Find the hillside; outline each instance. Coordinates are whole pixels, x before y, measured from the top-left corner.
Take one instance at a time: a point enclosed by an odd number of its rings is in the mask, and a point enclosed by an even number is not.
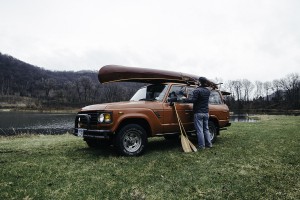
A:
[[[88,76],[93,81],[97,82],[96,72],[89,71],[81,72],[64,71],[60,72],[55,72],[51,71],[26,63],[8,55],[4,55],[0,53],[0,81],[1,85],[0,92],[1,95],[13,95],[19,92],[21,96],[31,95],[35,96],[35,92],[39,90],[44,90],[46,85],[50,83],[46,82],[56,82],[60,85],[59,83],[67,83],[68,81],[72,82],[76,81],[79,77],[84,76]],[[56,85],[52,85],[55,87]]]
[[[39,108],[52,107],[58,108],[69,107],[76,107],[92,103],[99,103],[109,101],[113,101],[128,100],[130,97],[139,86],[140,85],[131,83],[121,84],[111,84],[104,87],[98,82],[96,71],[81,71],[77,72],[71,71],[51,71],[26,63],[11,56],[0,53],[0,107],[21,107]],[[31,100],[27,101],[29,97]],[[113,87],[116,90],[112,90]]]

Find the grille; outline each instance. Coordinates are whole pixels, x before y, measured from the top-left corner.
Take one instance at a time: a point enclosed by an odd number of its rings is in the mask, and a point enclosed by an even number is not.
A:
[[[82,116],[78,115],[76,117],[76,122],[78,122],[79,121],[79,117],[80,119],[80,123],[86,126],[86,127],[90,126],[97,125],[98,121],[97,119],[98,115],[98,112],[80,112],[77,114],[82,114],[87,115],[87,117]],[[89,120],[89,125],[88,123]],[[87,118],[88,117],[88,120]]]

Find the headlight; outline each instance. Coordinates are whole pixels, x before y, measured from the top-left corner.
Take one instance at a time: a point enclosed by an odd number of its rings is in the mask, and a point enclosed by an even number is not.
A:
[[[81,128],[82,124],[80,116],[78,119],[77,126],[79,128]]]
[[[103,123],[110,123],[112,120],[111,113],[102,113],[98,115],[98,122]]]
[[[99,115],[98,118],[98,122],[102,123],[104,120],[104,114],[103,113]]]

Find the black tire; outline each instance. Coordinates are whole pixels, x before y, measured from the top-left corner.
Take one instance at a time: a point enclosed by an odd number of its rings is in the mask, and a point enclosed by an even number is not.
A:
[[[144,128],[137,124],[128,124],[123,127],[119,130],[115,139],[115,142],[116,148],[119,154],[126,156],[138,156],[142,154],[145,150],[147,145],[147,136],[146,132]]]
[[[111,142],[108,140],[91,139],[86,139],[88,138],[84,139],[88,146],[93,149],[99,149],[108,148],[106,147],[110,146]]]
[[[217,128],[214,122],[210,121],[209,120],[208,125],[211,138],[211,142],[214,143],[216,142],[217,138]]]

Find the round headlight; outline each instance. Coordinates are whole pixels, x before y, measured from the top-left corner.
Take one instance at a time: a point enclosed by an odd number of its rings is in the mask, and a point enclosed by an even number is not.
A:
[[[100,114],[98,117],[98,122],[102,123],[104,120],[104,114]]]
[[[80,119],[81,120],[79,116],[77,123],[77,127],[80,128],[81,128],[82,123],[81,123]]]
[[[104,117],[104,121],[107,123],[111,122],[111,115],[108,113],[106,113]]]

